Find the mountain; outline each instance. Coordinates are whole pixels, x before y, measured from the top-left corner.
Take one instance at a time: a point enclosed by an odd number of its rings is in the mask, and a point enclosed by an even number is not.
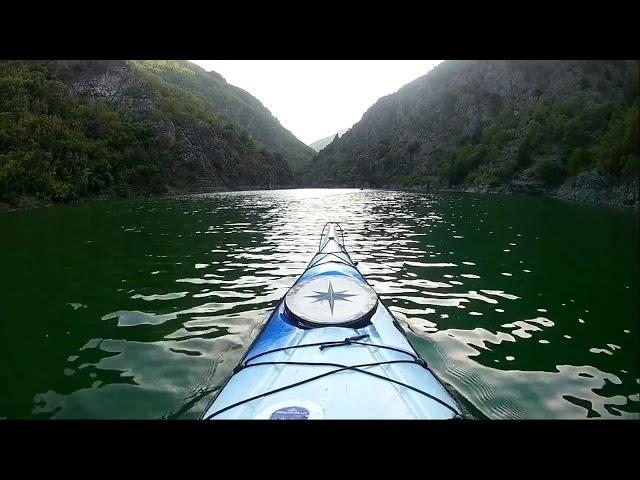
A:
[[[309,146],[317,152],[318,152],[328,145],[334,140],[336,135],[340,138],[344,133],[348,131],[348,129],[342,129],[334,135],[323,138],[312,143]]]
[[[314,153],[309,147],[295,137],[290,131],[285,129],[273,115],[254,97],[242,89],[227,83],[221,75],[215,72],[206,72],[191,62],[153,61],[137,62],[144,68],[151,71],[172,84],[183,88],[198,98],[216,114],[223,121],[242,126],[247,131],[249,136],[279,151],[292,166],[296,167],[310,160]]]
[[[634,61],[446,61],[393,94],[379,99],[347,133],[319,152],[305,173],[302,184],[310,186],[349,186],[367,184],[379,187],[540,193],[581,200],[623,204],[638,204],[637,178],[640,167],[638,148],[638,62]]]
[[[185,61],[0,61],[0,202],[15,203],[25,198],[43,202],[67,201],[90,197],[237,188],[264,188],[296,185],[292,167],[307,162],[314,154],[313,150],[298,140],[276,120],[260,102],[245,91],[227,83],[221,76]]]

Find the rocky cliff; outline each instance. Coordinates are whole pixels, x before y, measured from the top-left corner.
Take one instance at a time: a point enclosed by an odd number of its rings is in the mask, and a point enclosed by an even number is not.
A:
[[[303,180],[304,185],[323,186],[369,185],[382,187],[484,191],[527,192],[580,200],[631,205],[638,205],[638,63],[634,61],[448,61],[391,95],[379,99],[349,131],[319,152],[309,167]]]

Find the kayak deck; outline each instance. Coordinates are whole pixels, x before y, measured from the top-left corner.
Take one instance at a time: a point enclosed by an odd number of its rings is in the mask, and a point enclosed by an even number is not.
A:
[[[414,350],[400,326],[357,269],[335,235],[329,235],[305,272],[279,304],[226,383],[203,415],[204,419],[448,419],[463,417],[459,405]],[[362,288],[333,288],[333,285],[356,285]],[[332,317],[342,319],[342,324],[331,325]],[[312,322],[313,317],[319,319],[317,326]]]

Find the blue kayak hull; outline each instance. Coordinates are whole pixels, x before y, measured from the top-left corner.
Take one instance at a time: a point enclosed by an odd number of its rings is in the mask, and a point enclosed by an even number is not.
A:
[[[303,274],[292,287],[310,285],[311,296],[299,294],[302,304],[290,296],[281,300],[235,370],[202,415],[202,419],[444,419],[463,418],[463,411],[458,403],[412,347],[399,324],[374,292],[374,301],[357,296],[354,289],[333,290],[331,285],[360,285],[365,293],[373,290],[357,269],[335,233],[335,229],[330,229],[333,233],[324,238],[319,251]],[[373,305],[368,312],[358,310],[360,301]],[[304,322],[320,318],[317,324]],[[327,317],[337,324],[327,323]]]

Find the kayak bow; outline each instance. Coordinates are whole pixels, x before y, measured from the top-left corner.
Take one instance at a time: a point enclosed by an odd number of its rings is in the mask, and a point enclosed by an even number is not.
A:
[[[359,271],[344,247],[344,236],[339,224],[328,223],[322,231],[319,249],[304,272],[281,300],[260,332],[228,379],[202,415],[202,419],[451,419],[464,417],[461,407],[411,345],[400,325]]]

